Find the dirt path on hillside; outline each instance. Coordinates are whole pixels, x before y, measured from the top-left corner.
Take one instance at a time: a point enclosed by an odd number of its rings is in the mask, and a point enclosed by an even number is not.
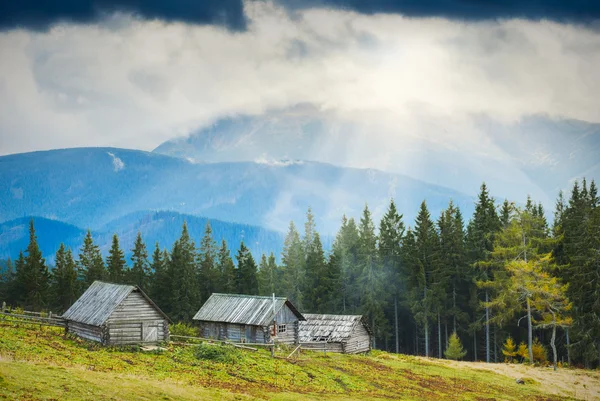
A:
[[[587,401],[600,401],[600,372],[596,371],[589,371],[578,369],[559,369],[555,372],[552,368],[533,367],[520,364],[490,363],[490,364],[479,362],[459,362],[444,360],[427,359],[430,362],[437,362],[448,366],[465,367],[469,367],[474,369],[487,370],[510,377],[514,379],[521,378],[530,378],[541,384],[543,390],[550,394],[562,396],[568,396]]]

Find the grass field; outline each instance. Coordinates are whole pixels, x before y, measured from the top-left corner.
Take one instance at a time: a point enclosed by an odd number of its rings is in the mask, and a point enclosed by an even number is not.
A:
[[[145,353],[135,349],[104,348],[72,337],[64,338],[60,329],[0,322],[0,399],[16,400],[331,400],[395,399],[410,400],[525,400],[546,401],[575,399],[595,400],[594,396],[600,393],[600,373],[564,369],[556,373],[549,369],[500,364],[496,365],[461,363],[375,352],[367,356],[353,356],[316,353],[302,353],[297,360],[273,359],[267,351],[252,352],[219,345],[194,347],[169,345],[164,352]],[[527,385],[515,384],[515,377],[526,377]],[[554,385],[558,379],[563,386]],[[288,355],[282,350],[280,356]]]

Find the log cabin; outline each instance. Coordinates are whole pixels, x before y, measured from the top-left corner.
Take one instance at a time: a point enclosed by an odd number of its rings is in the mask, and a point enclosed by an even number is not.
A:
[[[270,343],[275,342],[285,344],[298,344],[298,322],[303,321],[304,317],[287,298],[247,295],[213,293],[193,318],[199,325],[202,337],[223,340],[240,343]]]
[[[370,351],[372,342],[372,333],[370,328],[361,315],[342,315],[320,314],[303,314],[306,320],[299,323],[299,339],[303,349],[326,349],[326,351],[350,354],[362,353]]]
[[[84,293],[62,316],[66,324],[66,331],[88,340],[99,342],[105,345],[126,345],[151,344],[169,340],[169,319],[151,299],[137,286],[115,284],[95,281]]]

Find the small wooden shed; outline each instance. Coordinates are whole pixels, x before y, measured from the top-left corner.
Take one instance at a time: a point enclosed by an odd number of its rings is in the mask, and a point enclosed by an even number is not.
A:
[[[303,314],[306,320],[299,323],[299,336],[302,347],[307,349],[314,348],[320,349],[326,347],[327,351],[351,354],[367,352],[371,349],[372,339],[372,333],[370,328],[361,315],[342,315],[320,314]]]
[[[213,293],[193,318],[198,321],[202,337],[245,343],[270,343],[274,341],[286,344],[294,344],[298,342],[298,322],[304,320],[303,316],[287,298],[245,295]],[[274,320],[276,324],[276,337],[272,337]]]
[[[100,342],[105,345],[127,345],[156,343],[169,340],[169,319],[151,299],[140,289],[136,286],[115,284],[95,281],[85,292],[62,316],[65,320],[67,331],[85,339]]]

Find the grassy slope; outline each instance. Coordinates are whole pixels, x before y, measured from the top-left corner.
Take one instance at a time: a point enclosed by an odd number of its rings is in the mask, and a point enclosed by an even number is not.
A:
[[[517,385],[512,377],[470,367],[458,368],[419,358],[375,352],[369,356],[351,356],[315,353],[304,354],[294,363],[280,359],[272,359],[266,351],[253,352],[237,350],[233,352],[234,363],[223,363],[196,359],[193,347],[172,347],[162,353],[144,353],[123,349],[108,349],[72,338],[64,339],[59,329],[19,326],[0,321],[0,399],[49,400],[151,400],[155,399],[172,400],[235,400],[258,399],[287,400],[309,399],[320,400],[383,399],[424,400],[558,400],[567,398],[547,394],[537,382],[525,385]]]

